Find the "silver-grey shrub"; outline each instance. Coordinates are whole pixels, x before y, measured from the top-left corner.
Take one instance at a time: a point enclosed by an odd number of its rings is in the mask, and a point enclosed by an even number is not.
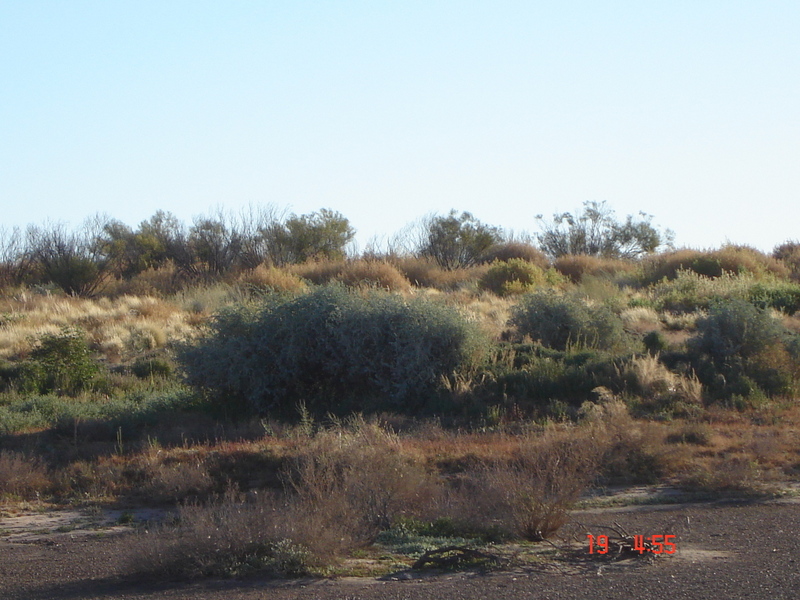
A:
[[[214,392],[219,399],[244,401],[260,412],[292,412],[300,401],[315,413],[380,412],[419,413],[431,409],[441,397],[442,384],[448,377],[469,372],[480,364],[490,344],[476,324],[467,321],[453,308],[422,298],[406,299],[398,295],[377,291],[353,291],[335,285],[316,288],[305,295],[267,299],[258,307],[238,307],[222,312],[212,321],[210,333],[196,344],[183,349],[179,358],[192,385]]]
[[[550,290],[533,293],[523,296],[519,303],[513,308],[511,322],[522,336],[530,336],[534,341],[538,341],[544,346],[558,350],[565,350],[571,347],[581,347],[613,351],[622,350],[631,344],[624,330],[621,318],[607,307],[600,305],[589,305],[580,297],[560,294]]]

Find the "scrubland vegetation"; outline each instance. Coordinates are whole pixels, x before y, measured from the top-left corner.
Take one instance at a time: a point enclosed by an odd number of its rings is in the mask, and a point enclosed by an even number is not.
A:
[[[663,483],[694,493],[778,494],[800,471],[798,387],[800,380],[800,244],[785,242],[771,255],[733,244],[714,250],[673,249],[646,217],[618,222],[604,205],[589,202],[581,215],[557,215],[535,238],[515,239],[465,213],[430,217],[387,248],[347,254],[353,232],[346,218],[332,211],[280,218],[273,210],[235,219],[224,215],[199,219],[189,228],[160,212],[134,230],[117,222],[96,220],[75,233],[57,224],[5,235],[0,258],[0,497],[4,503],[155,505],[175,508],[175,518],[137,533],[130,544],[130,562],[144,572],[169,576],[334,573],[351,558],[387,554],[396,565],[439,545],[479,546],[512,540],[539,541],[555,534],[588,489],[608,486]]]

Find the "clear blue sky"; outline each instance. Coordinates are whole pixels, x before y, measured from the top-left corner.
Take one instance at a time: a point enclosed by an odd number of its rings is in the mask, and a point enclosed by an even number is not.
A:
[[[357,229],[362,246],[372,235],[390,234],[430,211],[468,210],[487,223],[536,232],[535,214],[575,209],[587,200],[607,200],[620,217],[642,210],[653,215],[655,224],[675,230],[677,245],[711,248],[728,240],[769,250],[780,241],[800,238],[800,1],[720,1],[413,1],[0,0],[0,225],[11,226],[61,219],[75,224],[100,211],[134,226],[161,208],[187,220],[220,206],[235,210],[250,204],[270,204],[303,214],[326,206],[343,212]]]

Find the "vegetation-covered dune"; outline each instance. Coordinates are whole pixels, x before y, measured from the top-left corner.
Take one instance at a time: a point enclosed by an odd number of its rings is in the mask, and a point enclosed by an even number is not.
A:
[[[97,222],[76,232],[55,225],[5,236],[0,263],[0,498],[5,502],[158,504],[179,507],[179,520],[131,543],[132,560],[149,572],[175,574],[306,573],[379,545],[396,549],[408,542],[412,558],[444,538],[472,548],[491,541],[544,539],[559,529],[582,494],[592,486],[666,483],[694,493],[775,493],[797,473],[800,366],[800,245],[785,242],[771,255],[733,244],[714,250],[673,249],[648,219],[616,221],[606,206],[589,203],[581,215],[559,215],[529,239],[514,239],[464,213],[430,217],[386,249],[347,254],[353,232],[343,215],[330,211],[279,219],[272,211],[237,219],[220,215],[187,226],[160,212],[134,230],[115,221]]]

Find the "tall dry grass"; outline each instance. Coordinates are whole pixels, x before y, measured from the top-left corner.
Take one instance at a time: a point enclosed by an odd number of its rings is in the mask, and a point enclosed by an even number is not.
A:
[[[666,279],[670,280],[675,279],[680,271],[688,270],[707,277],[720,277],[723,273],[734,274],[749,274],[757,278],[768,276],[786,279],[790,274],[790,269],[785,263],[752,247],[728,244],[716,250],[708,250],[704,251],[684,248],[656,255],[645,259],[643,267],[645,283],[653,283]]]
[[[411,284],[398,268],[389,262],[381,260],[356,260],[352,261],[312,261],[290,267],[291,272],[317,285],[321,285],[334,281],[338,281],[352,287],[360,286],[377,287],[388,290],[401,292],[409,289]]]
[[[46,495],[51,485],[47,470],[39,459],[17,452],[2,450],[0,454],[0,498],[7,496],[22,499],[31,499]]]
[[[392,263],[406,278],[413,285],[417,287],[433,288],[442,291],[454,291],[476,282],[491,268],[486,264],[470,267],[446,270],[442,268],[432,259],[409,257],[397,257],[392,259]]]
[[[587,255],[566,255],[557,258],[554,262],[555,269],[575,283],[579,283],[585,275],[612,278],[622,275],[633,275],[639,268],[638,262],[630,260],[613,259]]]
[[[76,327],[85,331],[93,348],[99,352],[111,363],[132,359],[143,351],[162,348],[172,341],[189,339],[198,333],[186,312],[171,302],[148,296],[125,296],[91,299],[71,297],[43,295],[24,290],[13,296],[0,299],[0,311],[4,316],[4,323],[0,330],[0,359],[27,355],[42,335],[57,334],[65,327]]]

